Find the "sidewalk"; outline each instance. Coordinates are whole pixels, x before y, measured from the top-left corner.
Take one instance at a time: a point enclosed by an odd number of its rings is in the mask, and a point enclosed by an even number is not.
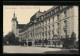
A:
[[[44,47],[40,47],[34,46],[36,47],[32,46],[3,46],[3,52],[6,53],[36,53],[49,54],[78,54],[78,49],[67,49],[55,48],[48,48],[46,47],[42,48]],[[73,52],[73,50],[74,50],[74,51]]]
[[[55,47],[55,45],[43,45],[45,46],[39,45],[34,45],[34,47],[43,47],[50,48],[62,48],[62,45],[58,46],[58,45]]]

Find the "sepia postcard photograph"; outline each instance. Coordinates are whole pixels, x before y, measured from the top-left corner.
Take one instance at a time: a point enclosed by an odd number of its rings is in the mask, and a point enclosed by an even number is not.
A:
[[[78,23],[79,23],[78,21],[79,17],[78,12],[79,6],[75,5],[48,5],[50,6],[46,5],[3,5],[3,54],[13,54],[17,53],[24,54],[22,53],[28,54],[32,54],[30,53],[37,54],[79,54],[79,44]]]

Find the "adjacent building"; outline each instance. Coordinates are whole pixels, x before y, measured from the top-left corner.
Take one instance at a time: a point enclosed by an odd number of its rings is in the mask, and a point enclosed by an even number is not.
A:
[[[48,10],[43,12],[37,11],[39,12],[37,12],[30,18],[30,22],[26,24],[18,24],[17,17],[15,16],[15,12],[13,17],[12,20],[12,30],[15,34],[16,37],[20,37],[19,38],[20,41],[24,40],[28,41],[32,41],[33,44],[35,40],[45,40],[45,39],[49,40],[49,42],[51,45],[53,40],[54,41],[57,39],[65,38],[66,36],[71,37],[72,32],[74,32],[76,35],[77,40],[78,38],[78,6],[69,6],[71,5],[65,6],[61,6],[57,5],[59,6],[54,6]]]

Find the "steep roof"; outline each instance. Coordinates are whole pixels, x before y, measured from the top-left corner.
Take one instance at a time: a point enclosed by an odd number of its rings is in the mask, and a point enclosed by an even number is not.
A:
[[[18,24],[17,27],[18,29],[22,29],[26,27],[27,24]]]
[[[59,6],[53,6],[53,7],[47,10],[47,12],[46,10],[44,14],[46,14],[52,10],[53,10],[57,7]]]
[[[30,19],[30,21],[33,21],[34,20],[43,14],[43,12],[37,11]]]
[[[19,24],[18,23],[17,28],[22,30],[19,32],[22,32],[26,30],[27,29],[29,29],[27,28],[35,23],[33,22],[34,20],[42,15],[46,14],[50,11],[56,8],[58,6],[53,6],[53,7],[46,11],[42,12],[39,11],[34,14],[30,19],[30,22],[26,24]]]
[[[27,28],[28,30],[29,24],[29,23],[25,24],[19,24],[18,26],[20,30],[21,28],[20,32],[22,32],[26,30]]]
[[[36,18],[36,14],[34,14],[30,19],[30,21],[32,21]]]

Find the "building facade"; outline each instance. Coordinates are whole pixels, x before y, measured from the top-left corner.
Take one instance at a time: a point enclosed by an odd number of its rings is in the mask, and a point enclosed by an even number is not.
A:
[[[53,6],[53,7],[46,11],[42,12],[39,11],[34,14],[30,19],[30,22],[26,24],[18,24],[17,17],[15,17],[15,12],[13,17],[12,20],[12,29],[16,36],[17,38],[18,36],[20,41],[25,40],[27,41],[30,40],[34,43],[34,40],[43,40],[47,39],[50,43],[51,44],[52,44],[52,40],[64,38],[67,36],[71,37],[72,32],[74,32],[76,35],[77,40],[78,38],[78,6]]]

